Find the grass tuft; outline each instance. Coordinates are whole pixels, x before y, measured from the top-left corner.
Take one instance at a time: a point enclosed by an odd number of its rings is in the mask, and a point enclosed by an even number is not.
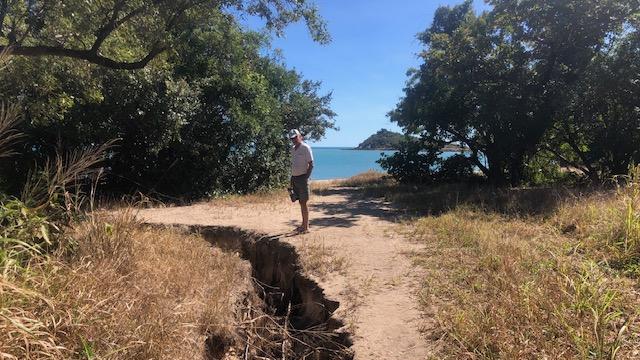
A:
[[[640,277],[640,167],[635,167],[614,192],[603,193],[594,195],[586,199],[581,199],[567,204],[559,210],[558,215],[555,219],[555,225],[577,241],[573,248],[577,252],[584,253],[598,262],[602,262],[615,269],[622,271],[625,275],[636,278]]]
[[[297,247],[303,269],[307,273],[322,279],[326,277],[328,274],[336,272],[344,275],[347,267],[348,267],[348,259],[337,254],[333,248],[327,246],[322,239],[308,239]]]

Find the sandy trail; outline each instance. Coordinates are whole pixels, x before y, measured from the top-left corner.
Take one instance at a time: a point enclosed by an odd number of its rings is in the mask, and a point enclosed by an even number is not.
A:
[[[410,243],[394,229],[398,212],[388,204],[378,200],[368,199],[357,196],[352,188],[330,188],[312,197],[310,204],[311,233],[283,239],[298,247],[310,242],[320,243],[334,250],[334,255],[346,258],[349,264],[341,273],[331,273],[322,279],[316,279],[324,289],[328,297],[342,303],[335,315],[345,319],[353,336],[355,359],[424,359],[428,357],[427,343],[419,330],[422,325],[415,295],[419,280],[419,269],[412,265],[405,253],[416,249],[417,245]],[[280,202],[224,205],[212,203],[205,203],[181,207],[160,208],[143,210],[140,215],[148,222],[174,224],[233,226],[269,234],[289,233],[300,221],[299,206],[284,199]]]

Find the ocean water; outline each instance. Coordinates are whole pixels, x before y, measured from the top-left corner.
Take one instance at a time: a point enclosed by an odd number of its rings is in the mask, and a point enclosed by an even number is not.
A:
[[[381,153],[389,155],[396,151],[366,150],[354,150],[350,148],[324,147],[312,147],[314,162],[314,168],[311,179],[314,180],[322,180],[346,178],[371,170],[385,172],[376,161],[381,158]],[[445,159],[455,154],[455,152],[443,152],[440,157]]]
[[[382,171],[384,170],[375,162],[381,157],[381,153],[391,154],[395,151],[367,150],[352,150],[348,148],[322,147],[314,147],[311,144],[314,158],[314,169],[311,178],[313,180],[321,180],[345,178],[370,170]]]

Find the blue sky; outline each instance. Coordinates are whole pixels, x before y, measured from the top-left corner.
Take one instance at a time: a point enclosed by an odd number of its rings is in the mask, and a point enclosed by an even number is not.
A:
[[[314,146],[356,146],[367,137],[382,128],[399,131],[398,127],[389,121],[386,114],[393,109],[402,95],[408,69],[420,65],[416,54],[422,49],[416,37],[417,33],[425,30],[431,23],[435,10],[441,5],[457,5],[463,0],[403,0],[399,1],[379,0],[316,0],[322,16],[327,22],[333,41],[326,46],[313,42],[304,24],[294,24],[287,28],[283,37],[273,39],[272,48],[280,49],[288,67],[297,69],[307,79],[322,81],[323,93],[331,91],[333,95],[332,108],[338,114],[336,121],[340,131],[328,131],[327,136]],[[244,25],[258,30],[262,24],[250,18]],[[486,9],[486,5],[480,0],[473,0],[476,10]]]

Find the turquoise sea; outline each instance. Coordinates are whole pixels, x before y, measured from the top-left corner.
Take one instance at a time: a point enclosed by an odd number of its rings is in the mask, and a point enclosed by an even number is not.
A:
[[[314,168],[312,176],[312,180],[321,180],[346,178],[371,170],[383,172],[383,169],[375,162],[381,157],[381,153],[391,154],[396,151],[366,150],[354,150],[351,148],[327,147],[315,147],[311,144],[314,157]],[[447,158],[456,153],[450,152],[443,152],[441,158]]]
[[[314,147],[311,144],[314,158],[314,169],[312,175],[312,180],[320,180],[346,178],[369,170],[384,171],[376,162],[380,157],[381,153],[392,154],[394,151],[366,150],[353,150],[349,148],[323,147]]]

